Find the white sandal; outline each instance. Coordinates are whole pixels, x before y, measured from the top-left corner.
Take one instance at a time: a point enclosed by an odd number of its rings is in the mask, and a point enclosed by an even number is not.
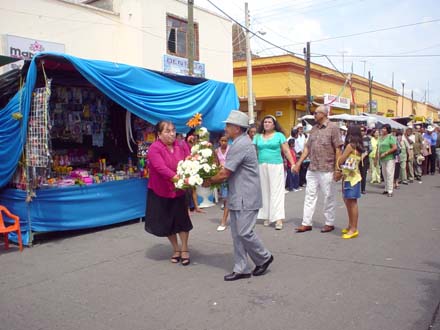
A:
[[[220,225],[217,227],[217,231],[221,232],[222,231],[226,230],[227,226]]]

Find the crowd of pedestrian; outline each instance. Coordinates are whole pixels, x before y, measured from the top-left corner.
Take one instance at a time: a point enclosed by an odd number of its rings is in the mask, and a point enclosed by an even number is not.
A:
[[[325,233],[335,230],[336,186],[341,182],[343,200],[347,210],[348,224],[342,230],[342,239],[351,239],[359,236],[358,221],[359,215],[358,200],[366,191],[367,182],[384,185],[383,195],[392,197],[401,186],[417,182],[422,183],[422,175],[435,175],[436,170],[440,171],[440,128],[436,125],[424,126],[420,124],[409,126],[404,130],[395,130],[388,124],[370,128],[358,124],[340,125],[328,119],[330,107],[322,104],[314,112],[315,125],[305,128],[300,123],[291,131],[291,135],[287,140],[276,117],[268,115],[263,118],[259,126],[248,126],[248,116],[239,111],[232,111],[226,122],[226,134],[219,137],[219,146],[215,151],[221,170],[216,176],[205,180],[204,185],[221,184],[223,216],[217,231],[225,231],[228,217],[234,246],[234,271],[223,278],[228,281],[263,275],[274,259],[272,255],[263,245],[254,230],[258,219],[268,228],[273,222],[276,230],[282,230],[285,217],[285,193],[298,191],[305,187],[305,194],[301,224],[295,229],[298,234],[313,230],[313,218],[318,200],[318,192],[322,192],[322,201],[325,223],[320,232]],[[177,163],[189,154],[188,145],[177,141],[174,124],[164,121],[157,124],[157,141],[151,146],[149,156],[150,174],[145,229],[156,236],[167,237],[173,250],[171,262],[186,265],[190,263],[188,244],[189,232],[192,228],[184,192],[174,189]],[[249,256],[256,266],[252,273],[247,260]]]

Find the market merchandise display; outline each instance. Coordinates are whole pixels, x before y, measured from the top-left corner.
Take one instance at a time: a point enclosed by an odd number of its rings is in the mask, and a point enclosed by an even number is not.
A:
[[[117,122],[112,125],[110,122],[111,112],[125,112],[95,88],[89,87],[79,87],[51,86],[51,82],[47,79],[45,87],[35,89],[32,99],[32,104],[29,121],[27,142],[24,162],[18,167],[10,186],[27,191],[33,197],[33,190],[40,188],[65,187],[75,185],[89,185],[98,183],[144,177],[148,176],[146,161],[149,145],[154,141],[153,126],[136,117],[133,123],[133,129],[136,134],[136,143],[138,150],[132,152],[117,143],[124,141],[112,130],[120,130]]]

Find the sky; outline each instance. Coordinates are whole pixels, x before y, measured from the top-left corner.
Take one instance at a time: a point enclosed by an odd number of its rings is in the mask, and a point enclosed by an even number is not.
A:
[[[440,109],[440,0],[264,0],[247,0],[250,14],[250,30],[264,32],[263,38],[301,56],[307,41],[311,42],[312,62],[324,65],[347,73],[351,72],[367,78],[369,70],[375,81],[391,87],[394,79],[394,87],[398,93],[410,98],[412,93],[415,100],[430,103]],[[215,5],[241,24],[245,24],[245,0],[194,0],[195,5],[223,15],[211,3]],[[287,53],[255,37],[251,37],[251,51],[261,56],[272,56]]]

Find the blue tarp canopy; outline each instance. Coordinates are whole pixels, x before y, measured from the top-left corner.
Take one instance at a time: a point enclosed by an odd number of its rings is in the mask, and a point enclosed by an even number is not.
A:
[[[0,110],[0,187],[6,185],[12,177],[23,149],[26,140],[32,93],[36,85],[38,69],[42,59],[53,61],[68,62],[89,82],[115,102],[139,117],[153,124],[164,119],[174,122],[178,131],[184,132],[189,129],[184,125],[194,114],[199,113],[203,115],[203,126],[212,131],[221,131],[224,127],[223,121],[227,118],[231,110],[239,108],[239,101],[233,84],[209,80],[203,81],[197,84],[186,84],[149,70],[118,63],[94,60],[87,60],[64,54],[45,52],[35,55],[30,64],[27,74],[24,87],[9,102],[4,109]],[[24,117],[20,120],[13,119],[12,114],[21,112]]]

